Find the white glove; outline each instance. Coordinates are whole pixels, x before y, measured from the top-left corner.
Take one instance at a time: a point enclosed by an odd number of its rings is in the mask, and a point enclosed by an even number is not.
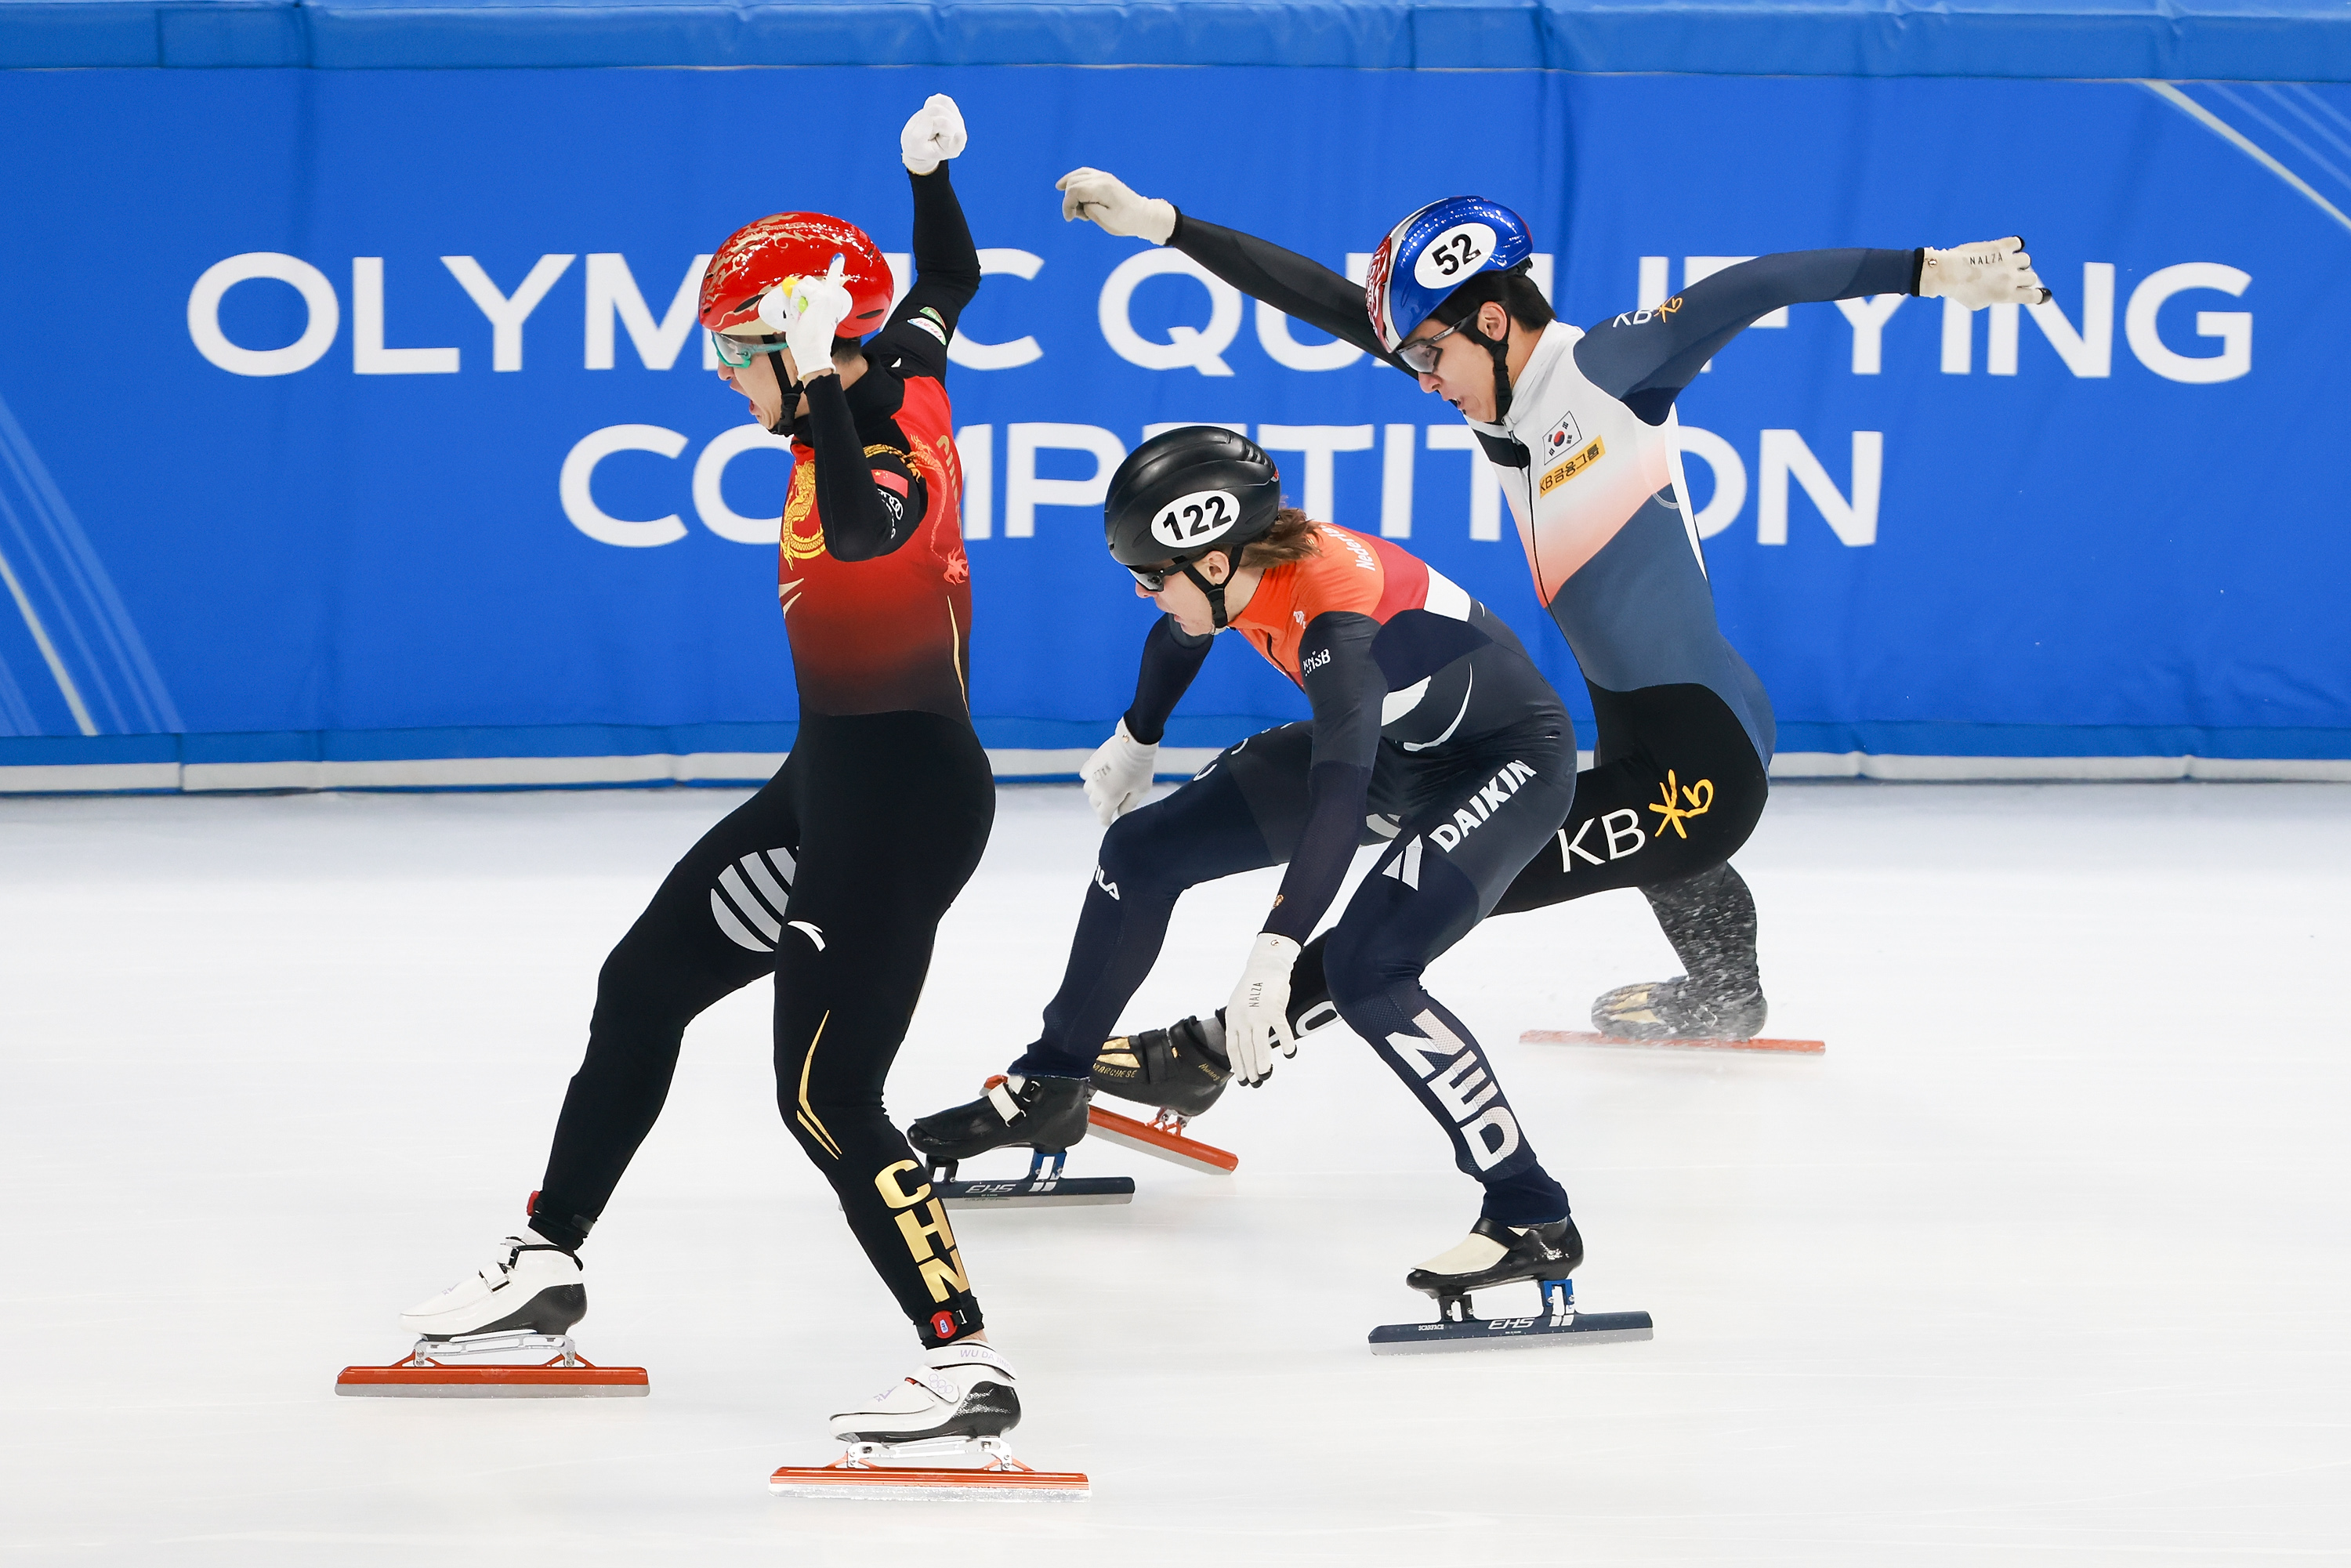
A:
[[[1081,167],[1062,177],[1055,187],[1063,193],[1062,214],[1066,222],[1082,218],[1093,222],[1111,235],[1123,237],[1143,237],[1156,245],[1165,245],[1173,234],[1178,214],[1166,200],[1143,198],[1111,173]]]
[[[942,161],[955,158],[965,149],[968,137],[959,109],[950,96],[934,93],[902,129],[902,160],[910,172],[919,176],[933,173]]]
[[[1251,1087],[1264,1082],[1274,1069],[1273,1052],[1278,1047],[1285,1057],[1294,1057],[1298,1047],[1287,1019],[1290,975],[1301,949],[1295,940],[1262,931],[1257,937],[1239,982],[1228,1003],[1225,1015],[1226,1050],[1232,1076]]]
[[[2028,304],[2047,302],[2052,295],[2033,272],[2020,235],[1940,250],[1926,247],[1917,291],[1921,298],[1949,298],[1970,310],[1996,304]]]
[[[1104,827],[1141,803],[1152,785],[1159,745],[1141,743],[1133,737],[1122,716],[1112,737],[1105,741],[1079,770],[1088,800]]]
[[[823,278],[790,277],[768,292],[759,304],[758,318],[770,330],[782,333],[803,383],[815,376],[834,371],[831,352],[837,329],[852,309],[852,297],[841,281],[845,270],[844,257],[836,253]]]

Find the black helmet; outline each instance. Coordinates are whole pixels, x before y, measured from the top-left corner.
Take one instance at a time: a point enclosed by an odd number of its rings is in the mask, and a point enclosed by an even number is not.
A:
[[[1278,468],[1259,446],[1241,435],[1216,425],[1191,425],[1167,431],[1144,442],[1123,461],[1109,484],[1104,512],[1106,543],[1115,560],[1131,569],[1185,566],[1213,550],[1224,550],[1237,567],[1242,547],[1270,533],[1281,505]]]

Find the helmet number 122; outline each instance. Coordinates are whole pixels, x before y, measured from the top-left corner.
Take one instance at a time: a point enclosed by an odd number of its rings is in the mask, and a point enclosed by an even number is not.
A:
[[[1204,491],[1184,496],[1164,507],[1153,519],[1152,533],[1160,542],[1177,551],[1196,548],[1225,534],[1238,519],[1238,508],[1230,496],[1221,491]]]

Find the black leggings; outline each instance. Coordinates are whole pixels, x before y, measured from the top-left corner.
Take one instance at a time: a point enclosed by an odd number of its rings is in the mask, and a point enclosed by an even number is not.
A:
[[[584,1239],[660,1112],[674,1073],[685,1025],[711,1004],[764,975],[775,974],[775,1056],[778,1104],[788,1126],[835,1190],[854,1235],[926,1344],[940,1344],[979,1329],[983,1321],[946,1214],[924,1180],[925,1168],[884,1111],[882,1088],[925,981],[937,924],[977,864],[991,827],[996,800],[988,760],[968,725],[925,712],[805,717],[788,760],[770,783],[708,831],[677,864],[602,967],[585,1061],[569,1083],[532,1225],[549,1239],[576,1248]]]
[[[1768,798],[1768,773],[1729,705],[1704,686],[1678,684],[1621,694],[1589,685],[1597,721],[1595,766],[1576,778],[1573,810],[1564,823],[1518,873],[1491,911],[1497,915],[1520,913],[1627,886],[1642,889],[1693,981],[1708,995],[1738,996],[1757,992],[1754,905],[1747,886],[1727,862],[1751,835]],[[1307,946],[1293,974],[1290,1018],[1301,1021],[1334,998],[1325,970],[1332,932]]]
[[[1574,738],[1565,726],[1535,724],[1450,747],[1443,757],[1416,756],[1383,744],[1374,773],[1371,807],[1401,817],[1401,830],[1328,935],[1331,989],[1341,1015],[1383,1058],[1453,1142],[1458,1168],[1485,1185],[1485,1216],[1515,1226],[1549,1222],[1567,1215],[1567,1195],[1542,1167],[1487,1057],[1470,1031],[1419,984],[1425,967],[1479,922],[1515,872],[1562,819],[1573,785]],[[1185,889],[1208,880],[1282,862],[1293,849],[1305,817],[1313,727],[1300,723],[1249,737],[1169,796],[1122,817],[1105,834],[1061,988],[1045,1010],[1043,1036],[1014,1067],[1016,1071],[1084,1077],[1118,1015],[1155,962],[1176,900]]]

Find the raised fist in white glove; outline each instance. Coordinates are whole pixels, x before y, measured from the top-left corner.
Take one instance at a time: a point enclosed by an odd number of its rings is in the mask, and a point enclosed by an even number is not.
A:
[[[1105,827],[1141,803],[1151,788],[1159,746],[1134,740],[1122,717],[1112,737],[1105,741],[1079,770],[1088,800]]]
[[[1143,237],[1156,245],[1165,246],[1173,234],[1177,215],[1173,204],[1162,199],[1143,198],[1111,173],[1081,167],[1062,177],[1055,187],[1063,193],[1062,213],[1066,222],[1081,218],[1093,222],[1109,234],[1123,237]]]
[[[2028,304],[2047,302],[2052,295],[2034,273],[2020,235],[1944,249],[1926,247],[1917,291],[1921,298],[1949,298],[1970,310],[1996,304]]]
[[[1239,982],[1228,1003],[1225,1014],[1225,1043],[1232,1076],[1247,1085],[1257,1086],[1271,1075],[1276,1048],[1286,1057],[1294,1057],[1298,1047],[1287,1018],[1292,968],[1301,953],[1300,944],[1290,938],[1262,931],[1257,937]]]
[[[841,281],[845,267],[844,256],[835,254],[824,277],[791,277],[768,291],[759,303],[758,319],[772,331],[782,333],[802,383],[818,375],[835,371],[831,354],[837,329],[853,308],[851,295]]]
[[[902,160],[910,172],[919,176],[934,172],[941,162],[956,157],[966,147],[968,136],[957,105],[947,94],[933,94],[902,129]]]

